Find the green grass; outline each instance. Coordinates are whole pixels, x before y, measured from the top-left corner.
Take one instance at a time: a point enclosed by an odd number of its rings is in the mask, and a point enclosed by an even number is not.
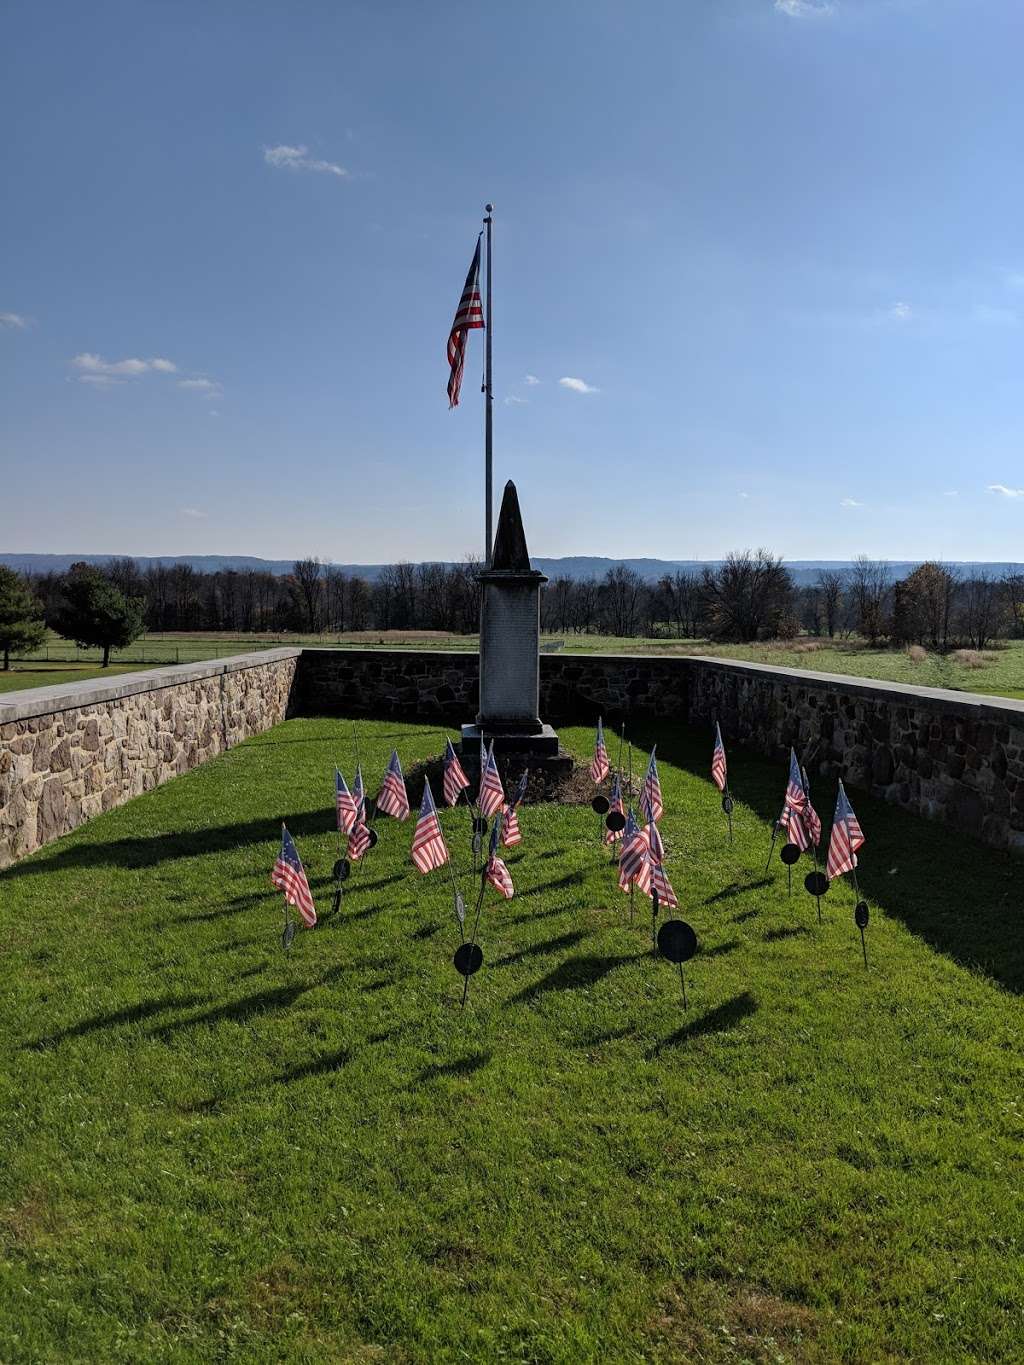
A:
[[[0,694],[37,687],[58,685],[106,677],[131,671],[131,665],[123,664],[118,665],[112,664],[106,669],[93,665],[30,664],[16,663],[7,671],[0,670]]]
[[[705,640],[647,639],[593,635],[544,636],[545,644],[564,640],[564,653],[617,653],[662,656],[702,654],[775,665],[1011,697],[1024,698],[1024,641],[1010,641],[966,660],[959,654],[929,653],[917,662],[904,650],[871,647],[861,640],[801,640],[750,645],[715,645]],[[284,645],[320,647],[430,649],[476,651],[479,637],[424,631],[373,632],[321,635],[210,633],[150,635],[111,656],[117,662],[137,667],[147,663],[184,663]],[[100,658],[97,651],[81,650],[54,636],[44,650],[51,663],[59,660],[88,664]]]
[[[670,874],[703,948],[688,970],[690,1010],[683,1012],[675,970],[652,957],[644,909],[631,925],[588,808],[526,808],[523,846],[509,855],[517,898],[485,905],[481,936],[486,958],[463,1015],[451,955],[457,941],[446,876],[418,877],[407,860],[412,826],[383,822],[379,846],[353,875],[342,915],[280,949],[281,899],[266,883],[282,815],[295,833],[322,910],[329,907],[331,764],[351,765],[350,725],[309,718],[290,722],[78,831],[0,876],[2,1090],[0,1094],[0,1360],[19,1361],[742,1361],[1017,1360],[1024,1335],[1021,887],[1020,864],[862,797],[855,802],[867,835],[861,881],[872,902],[869,971],[863,968],[847,885],[829,893],[822,927],[802,889],[788,899],[781,864],[763,877],[769,825],[782,795],[783,767],[732,753],[737,839],[731,849],[707,772],[708,736],[659,728]],[[387,722],[360,726],[364,768],[374,781],[395,743],[407,764],[440,749],[437,730]],[[442,816],[465,869],[467,815]],[[592,736],[573,729],[562,739],[585,754]]]

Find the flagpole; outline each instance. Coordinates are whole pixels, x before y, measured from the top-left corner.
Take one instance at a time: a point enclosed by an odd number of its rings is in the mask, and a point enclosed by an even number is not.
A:
[[[492,372],[492,226],[493,204],[487,203],[485,207],[486,216],[483,220],[486,228],[487,257],[486,280],[485,378],[485,567],[490,568],[492,556],[492,506],[493,502],[492,479],[492,458],[493,448],[492,425],[493,399]]]

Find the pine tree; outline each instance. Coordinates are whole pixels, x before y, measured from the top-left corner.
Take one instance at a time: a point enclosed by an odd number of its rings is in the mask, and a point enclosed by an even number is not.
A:
[[[6,566],[0,564],[0,648],[3,654],[3,671],[9,671],[11,652],[22,653],[41,647],[46,637],[46,629],[43,619],[43,607],[21,576]]]
[[[140,598],[126,597],[96,568],[84,563],[75,563],[63,582],[63,599],[53,624],[59,634],[75,641],[80,647],[98,647],[103,649],[102,667],[108,667],[111,647],[123,648],[132,643],[144,630],[144,601]]]

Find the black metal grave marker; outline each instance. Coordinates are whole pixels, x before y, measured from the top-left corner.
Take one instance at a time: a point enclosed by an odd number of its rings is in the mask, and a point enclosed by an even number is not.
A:
[[[867,902],[862,900],[857,902],[854,911],[854,921],[860,933],[865,968],[869,967],[866,949],[865,930],[869,922],[869,908]]]
[[[695,931],[687,922],[677,919],[665,921],[657,935],[657,948],[668,961],[678,964],[684,1007],[688,1009],[688,1002],[683,967],[683,963],[693,958],[698,948],[698,941]]]

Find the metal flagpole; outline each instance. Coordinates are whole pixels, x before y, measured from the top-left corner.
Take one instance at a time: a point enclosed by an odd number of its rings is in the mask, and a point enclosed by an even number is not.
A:
[[[493,320],[492,307],[492,223],[493,205],[489,203],[485,205],[485,219],[487,253],[486,284],[485,373],[484,389],[485,393],[485,568],[491,566],[493,538],[492,531],[493,499],[492,459],[493,449],[492,416],[493,408],[492,355]]]

